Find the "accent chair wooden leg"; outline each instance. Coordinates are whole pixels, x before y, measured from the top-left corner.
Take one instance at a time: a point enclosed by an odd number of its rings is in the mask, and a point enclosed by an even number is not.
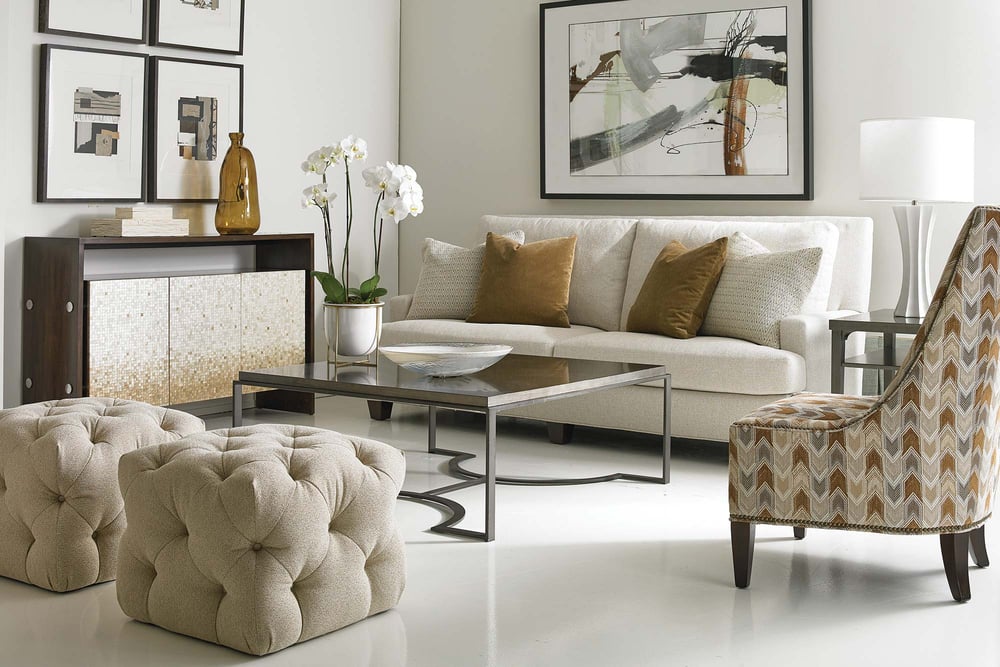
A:
[[[793,530],[795,540],[803,540],[806,536],[806,527],[795,526]]]
[[[746,522],[731,521],[731,536],[735,584],[737,588],[743,589],[749,586],[751,576],[753,559],[755,534],[755,524]]]
[[[369,400],[367,402],[370,418],[377,421],[383,421],[388,420],[391,416],[393,406],[393,402]]]
[[[969,564],[970,532],[941,534],[940,539],[942,555],[946,574],[953,597],[957,602],[964,602],[971,599],[969,579]]]
[[[568,444],[572,439],[575,427],[573,424],[567,424],[551,422],[547,422],[548,436],[551,443],[556,444]]]
[[[989,561],[985,539],[985,526],[982,526],[970,533],[969,542],[969,550],[974,563],[981,568],[989,567]]]

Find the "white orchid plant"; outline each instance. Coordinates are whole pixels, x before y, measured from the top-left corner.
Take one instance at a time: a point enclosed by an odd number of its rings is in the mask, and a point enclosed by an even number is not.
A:
[[[351,135],[331,146],[324,146],[310,154],[302,164],[303,173],[318,175],[322,181],[303,190],[302,204],[304,208],[315,207],[319,209],[323,218],[327,263],[327,271],[312,271],[324,291],[326,303],[374,303],[388,291],[379,286],[383,228],[386,220],[398,223],[410,216],[416,216],[423,212],[423,191],[416,179],[416,173],[411,167],[390,162],[365,169],[362,174],[365,184],[378,195],[373,217],[372,232],[374,255],[374,275],[363,281],[355,288],[349,286],[350,261],[350,242],[353,225],[353,203],[350,168],[352,163],[365,161],[368,156],[367,143],[362,139]],[[345,211],[345,239],[339,279],[334,271],[330,203],[338,196],[328,188],[327,173],[329,167],[344,164],[346,198]]]

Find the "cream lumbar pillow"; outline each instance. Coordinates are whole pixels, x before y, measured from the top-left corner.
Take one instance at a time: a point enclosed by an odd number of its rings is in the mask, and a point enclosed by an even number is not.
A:
[[[710,303],[700,334],[738,338],[776,348],[780,347],[780,320],[800,313],[816,279],[823,253],[821,247],[773,253],[761,253],[738,256],[749,244],[731,241],[731,246],[736,245],[736,256],[730,255]]]
[[[485,249],[485,243],[472,248],[465,248],[429,238],[425,238],[422,256],[423,262],[409,311],[405,319],[466,319],[471,312],[477,293]],[[524,231],[516,230],[502,235],[518,243],[524,243]]]

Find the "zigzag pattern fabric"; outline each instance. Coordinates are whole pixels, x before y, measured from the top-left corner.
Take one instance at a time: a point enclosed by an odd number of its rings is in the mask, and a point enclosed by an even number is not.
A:
[[[1000,376],[1000,269],[1000,208],[976,207],[961,230],[925,320],[899,373],[881,397],[858,397],[824,394],[799,394],[761,408],[731,425],[729,500],[732,521],[809,526],[888,533],[953,533],[975,529],[990,517],[1000,468]]]

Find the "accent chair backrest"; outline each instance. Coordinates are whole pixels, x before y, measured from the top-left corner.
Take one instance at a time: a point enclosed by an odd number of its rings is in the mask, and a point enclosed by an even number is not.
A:
[[[869,413],[855,422],[852,427],[865,430],[878,421],[877,445],[902,449],[902,496],[908,513],[939,511],[941,517],[909,517],[918,525],[947,523],[949,515],[957,526],[970,526],[985,519],[990,514],[1000,468],[1000,268],[1000,208],[978,207],[973,210],[959,235],[936,290],[930,309],[899,372]],[[937,482],[933,500],[928,492],[929,479]]]

